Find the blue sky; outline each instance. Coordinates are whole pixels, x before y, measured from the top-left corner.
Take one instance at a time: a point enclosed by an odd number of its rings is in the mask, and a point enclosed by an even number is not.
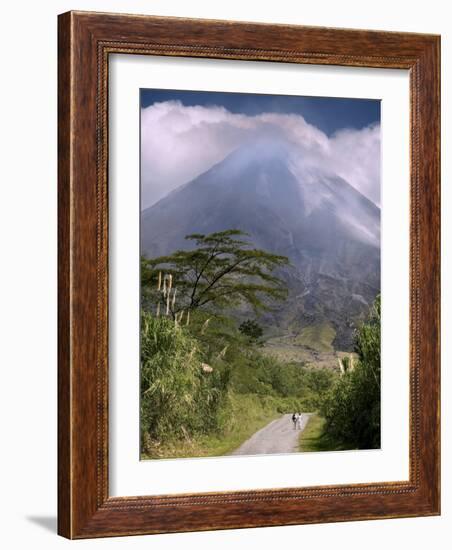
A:
[[[141,107],[145,108],[157,102],[172,101],[179,101],[185,106],[221,106],[232,113],[252,116],[267,112],[301,115],[309,123],[317,127],[329,136],[338,130],[346,128],[359,129],[380,122],[380,100],[366,99],[295,96],[254,94],[167,90],[141,89]]]

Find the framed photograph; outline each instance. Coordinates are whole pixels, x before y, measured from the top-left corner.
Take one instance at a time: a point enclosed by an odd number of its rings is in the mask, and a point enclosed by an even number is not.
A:
[[[59,217],[59,412],[58,531],[67,539],[435,515],[440,514],[440,280],[440,208],[439,37],[431,35],[81,12],[59,15],[58,199]]]

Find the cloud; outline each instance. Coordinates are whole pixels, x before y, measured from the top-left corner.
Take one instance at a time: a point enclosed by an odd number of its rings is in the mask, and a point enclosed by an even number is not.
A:
[[[377,205],[380,205],[380,125],[373,125],[359,130],[344,129],[338,132],[331,138],[331,164],[337,173]]]
[[[146,208],[165,196],[174,189],[198,176],[223,159],[232,151],[254,136],[264,133],[284,136],[299,148],[304,162],[310,165],[321,167],[323,172],[330,172],[341,176],[372,201],[379,205],[380,155],[380,129],[378,124],[360,130],[344,129],[330,137],[314,126],[306,122],[302,116],[293,114],[264,113],[253,116],[232,113],[220,106],[184,106],[180,101],[169,101],[154,104],[141,110],[141,155],[142,207]]]

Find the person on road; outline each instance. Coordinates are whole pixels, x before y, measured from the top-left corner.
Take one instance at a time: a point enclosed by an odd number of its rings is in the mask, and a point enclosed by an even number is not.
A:
[[[301,430],[302,417],[301,413],[296,413],[297,420],[296,421],[297,426],[298,430]]]
[[[296,429],[298,420],[298,415],[297,413],[293,413],[292,417],[293,427],[295,429]]]

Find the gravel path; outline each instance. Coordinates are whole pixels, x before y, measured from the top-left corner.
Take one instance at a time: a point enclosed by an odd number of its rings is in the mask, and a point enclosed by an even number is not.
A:
[[[291,414],[285,414],[280,418],[273,421],[255,433],[237,449],[230,454],[235,455],[247,455],[288,453],[297,452],[299,436],[306,426],[310,414],[301,414],[301,425],[300,429],[294,429]]]

